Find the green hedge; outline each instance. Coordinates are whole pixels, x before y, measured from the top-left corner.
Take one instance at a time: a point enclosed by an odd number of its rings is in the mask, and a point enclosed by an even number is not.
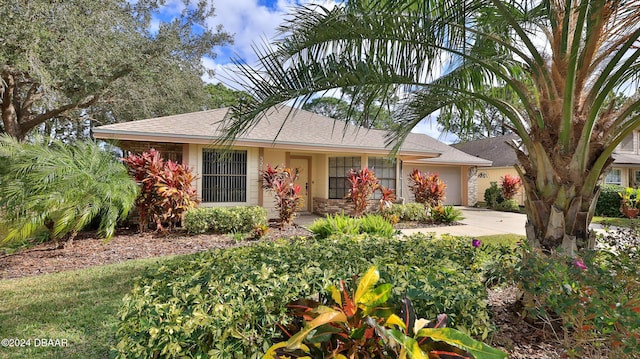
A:
[[[618,193],[624,191],[624,187],[616,185],[601,185],[601,192],[596,205],[595,212],[595,216],[617,217],[621,217],[620,208],[620,202],[621,198]]]
[[[235,207],[220,207],[198,208],[190,210],[186,213],[184,221],[184,227],[189,233],[198,234],[210,232],[222,234],[239,232],[244,233],[252,231],[255,226],[263,225],[267,225],[267,210],[258,206],[237,206]]]
[[[400,221],[412,221],[427,222],[431,219],[427,210],[424,204],[412,202],[413,203],[399,204],[393,204],[392,206],[384,208],[382,212],[383,215],[388,217],[390,216],[394,216]]]
[[[348,282],[374,264],[381,270],[381,281],[394,284],[393,302],[398,303],[405,294],[412,299],[420,317],[433,318],[440,313],[448,313],[451,326],[484,338],[488,335],[490,323],[487,308],[487,294],[478,253],[483,249],[472,247],[470,240],[431,241],[426,235],[417,235],[400,240],[361,236],[346,238],[312,239],[291,241],[259,242],[251,246],[201,253],[172,261],[157,268],[150,268],[125,299],[119,314],[121,321],[117,334],[117,343],[114,354],[118,357],[170,357],[259,358],[280,334],[274,323],[287,321],[286,304],[294,300],[324,293],[324,289],[344,278]]]

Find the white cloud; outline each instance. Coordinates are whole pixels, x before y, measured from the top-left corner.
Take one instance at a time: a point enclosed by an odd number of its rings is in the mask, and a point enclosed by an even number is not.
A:
[[[234,44],[217,50],[218,55],[217,59],[203,59],[203,64],[217,73],[214,78],[208,77],[202,78],[207,82],[222,82],[229,83],[230,71],[234,67],[230,62],[230,58],[239,58],[250,64],[255,62],[257,58],[254,52],[253,45],[263,46],[265,41],[270,42],[276,37],[278,27],[284,23],[285,18],[296,4],[305,4],[318,3],[330,7],[335,5],[336,1],[314,0],[269,0],[270,6],[260,5],[258,0],[214,0],[213,5],[216,10],[216,16],[210,20],[209,24],[213,29],[218,25],[222,25],[224,30],[233,35]]]

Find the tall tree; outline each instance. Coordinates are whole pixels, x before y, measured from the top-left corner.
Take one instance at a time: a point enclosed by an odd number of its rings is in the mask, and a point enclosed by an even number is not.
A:
[[[305,110],[341,121],[348,121],[350,108],[349,103],[342,99],[334,97],[317,97],[305,103],[302,107]]]
[[[240,72],[251,80],[251,91],[256,101],[250,106],[236,107],[228,128],[228,140],[233,138],[259,121],[264,110],[293,98],[302,104],[314,94],[332,88],[386,88],[394,84],[404,85],[411,94],[405,101],[405,107],[390,138],[396,149],[412,128],[428,115],[439,109],[471,109],[490,105],[499,110],[509,121],[509,126],[521,138],[521,147],[514,148],[520,161],[518,168],[526,190],[527,236],[532,244],[551,251],[561,246],[571,253],[578,246],[592,245],[594,236],[588,228],[599,192],[599,180],[610,165],[615,147],[640,124],[638,86],[640,79],[640,0],[471,0],[347,0],[343,5],[331,9],[318,6],[299,6],[281,29],[283,36],[261,57],[258,68],[240,64]],[[619,107],[608,100],[610,94],[624,88],[631,89],[633,95]],[[490,88],[505,86],[516,94],[517,104],[491,93]]]
[[[203,1],[183,0],[184,10],[172,19],[151,28],[166,0],[141,0],[134,2],[123,0],[96,1],[90,0],[47,1],[2,0],[0,8],[0,113],[2,120],[0,131],[21,139],[37,125],[54,121],[62,123],[78,119],[96,119],[102,122],[113,122],[202,108],[206,97],[201,79],[204,69],[201,62],[203,56],[215,57],[213,47],[230,42],[231,37],[220,28],[212,29],[206,25],[206,20],[214,15],[214,8]]]
[[[445,108],[441,110],[437,118],[437,123],[442,131],[455,134],[461,142],[471,141],[481,139],[494,137],[512,133],[508,120],[499,109],[490,105],[479,107],[475,106],[469,109],[461,108]],[[507,88],[503,87],[498,87],[489,89],[494,97],[501,98],[506,101],[513,104],[518,105],[519,103],[517,96]],[[522,113],[524,113],[523,109],[517,108]]]
[[[204,88],[208,96],[207,103],[207,108],[212,109],[236,106],[238,105],[247,99],[249,95],[247,92],[235,90],[227,87],[221,83],[216,84],[207,84]]]
[[[314,98],[307,102],[302,107],[303,109],[342,121],[359,125],[366,128],[385,129],[390,129],[393,123],[392,110],[398,100],[391,92],[387,94],[380,94],[376,91],[359,90],[351,88],[346,88],[343,92],[342,98],[328,97],[320,97]]]

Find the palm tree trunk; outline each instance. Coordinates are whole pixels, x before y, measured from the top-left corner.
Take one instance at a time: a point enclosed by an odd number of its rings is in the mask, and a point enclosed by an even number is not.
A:
[[[522,178],[526,195],[525,206],[528,220],[526,225],[527,241],[535,248],[540,248],[546,252],[560,250],[570,256],[574,256],[577,249],[582,248],[594,249],[595,244],[595,233],[588,228],[593,217],[597,200],[600,190],[598,184],[590,185],[584,181],[586,174],[577,170],[578,166],[567,165],[570,161],[571,156],[563,156],[564,160],[558,161],[559,155],[540,143],[534,143],[527,158],[523,153],[518,153],[521,165],[518,169]]]

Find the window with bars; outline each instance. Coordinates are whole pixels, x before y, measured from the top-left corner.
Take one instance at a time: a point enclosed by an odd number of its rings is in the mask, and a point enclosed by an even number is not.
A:
[[[361,157],[329,157],[329,199],[342,199],[347,195],[348,189],[348,182],[347,180],[349,171],[353,168],[357,170],[361,169]]]
[[[383,157],[369,157],[368,162],[368,168],[374,171],[375,175],[379,182],[379,184],[387,188],[395,191],[396,187],[396,162],[387,158]],[[378,200],[381,196],[380,191],[375,191],[373,198]]]
[[[209,149],[203,149],[202,178],[202,202],[222,203],[231,202],[246,202],[247,192],[247,151],[232,151],[226,152]]]

